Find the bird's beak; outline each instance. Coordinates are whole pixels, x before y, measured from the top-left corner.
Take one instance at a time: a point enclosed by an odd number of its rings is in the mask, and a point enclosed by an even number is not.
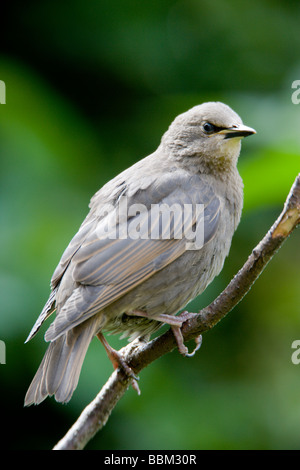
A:
[[[248,136],[254,134],[256,134],[256,132],[253,128],[243,125],[239,125],[241,126],[234,126],[231,128],[222,129],[219,133],[220,134],[224,134],[224,139],[239,137],[240,138]]]

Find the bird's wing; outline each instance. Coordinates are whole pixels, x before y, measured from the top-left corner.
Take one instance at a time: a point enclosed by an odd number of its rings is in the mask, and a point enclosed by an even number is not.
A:
[[[109,191],[109,197],[105,190],[106,185],[94,195],[90,203],[90,211],[77,232],[65,250],[52,276],[50,285],[51,287],[51,292],[49,298],[31,330],[25,342],[26,343],[34,337],[44,322],[56,309],[56,295],[61,280],[73,257],[77,251],[84,243],[89,234],[90,234],[95,230],[97,226],[105,216],[112,205],[124,190],[124,183],[122,179],[120,184],[116,184],[113,191]],[[103,188],[104,190],[104,194],[102,197],[103,203],[101,203],[101,197]],[[108,198],[109,202],[105,203]]]
[[[51,293],[43,309],[31,330],[25,342],[26,343],[34,337],[46,319],[54,312],[56,308],[55,303],[55,299],[57,291],[57,288],[54,288],[51,292]]]
[[[86,320],[113,302],[181,256],[188,249],[187,238],[179,234],[186,233],[187,228],[195,228],[196,218],[204,220],[203,244],[207,243],[214,237],[218,225],[220,209],[220,201],[206,181],[200,176],[192,176],[183,172],[176,172],[172,174],[162,176],[151,182],[146,191],[138,191],[132,194],[129,187],[122,192],[122,196],[126,197],[128,213],[133,204],[143,204],[146,210],[135,216],[127,215],[125,221],[121,221],[124,214],[118,215],[118,238],[111,238],[108,226],[109,216],[102,218],[99,222],[85,237],[69,261],[73,279],[78,286],[59,311],[55,320],[47,331],[45,336],[46,340],[53,340],[71,328]],[[154,204],[166,204],[168,208],[175,204],[182,208],[186,205],[202,205],[203,212],[199,216],[194,209],[191,216],[186,218],[186,224],[183,223],[182,211],[175,211],[170,221],[165,222],[158,212],[152,214],[150,201]],[[124,230],[131,231],[131,236],[124,237]],[[115,208],[116,213],[121,205],[119,200]],[[155,239],[151,238],[154,229]],[[149,226],[152,231],[149,238]]]
[[[120,199],[125,193],[128,198],[134,198],[140,189],[144,192],[155,180],[155,176],[146,173],[141,177],[136,177],[135,173],[138,174],[141,169],[145,166],[145,161],[152,157],[150,155],[126,170],[107,183],[98,191],[92,197],[89,205],[90,211],[77,232],[70,242],[63,254],[51,278],[51,288],[54,289],[58,286],[73,256],[82,245],[89,234],[98,229],[101,224],[102,219],[106,218],[107,214],[111,212],[113,207],[117,206]],[[127,185],[126,181],[130,180],[131,175],[131,183]]]

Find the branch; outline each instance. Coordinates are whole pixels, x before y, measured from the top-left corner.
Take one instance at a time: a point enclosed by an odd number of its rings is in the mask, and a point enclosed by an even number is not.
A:
[[[185,341],[191,340],[213,327],[242,300],[268,263],[284,242],[300,222],[300,173],[296,179],[290,191],[281,214],[265,236],[254,249],[244,265],[220,295],[209,305],[192,318],[183,324],[182,333]],[[76,422],[54,448],[54,450],[82,450],[89,441],[106,423],[114,407],[130,385],[131,380],[122,370],[118,369],[114,372],[93,401],[86,407]],[[140,340],[136,340],[129,344],[121,350],[125,360],[134,371],[138,373],[149,364],[163,355],[173,350],[176,346],[176,342],[170,329],[166,333],[147,343]]]

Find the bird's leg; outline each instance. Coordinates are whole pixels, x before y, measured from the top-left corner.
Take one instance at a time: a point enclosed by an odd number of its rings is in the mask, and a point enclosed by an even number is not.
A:
[[[190,313],[186,311],[177,316],[174,316],[166,314],[161,314],[153,316],[148,315],[146,312],[139,310],[134,310],[127,314],[131,315],[140,316],[148,318],[152,320],[159,321],[163,323],[169,324],[171,328],[176,341],[179,352],[184,356],[188,357],[192,357],[200,347],[202,343],[202,336],[200,335],[195,338],[196,346],[191,353],[188,352],[188,348],[184,345],[184,342],[181,330],[183,323],[188,320],[194,317],[195,315],[194,313]]]
[[[140,390],[137,382],[138,378],[134,373],[133,371],[128,365],[122,356],[118,351],[111,347],[104,336],[100,331],[97,335],[98,339],[100,340],[106,351],[108,357],[112,363],[112,364],[115,370],[119,367],[123,369],[127,376],[131,378],[132,380],[132,386],[140,396]]]

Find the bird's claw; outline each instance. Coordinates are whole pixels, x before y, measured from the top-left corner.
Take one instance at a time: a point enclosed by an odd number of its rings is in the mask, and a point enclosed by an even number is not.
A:
[[[180,326],[171,326],[173,333],[177,343],[178,349],[180,353],[181,354],[186,357],[193,357],[198,350],[200,349],[202,342],[202,335],[197,336],[195,340],[196,345],[194,349],[191,353],[188,352],[188,348],[184,345],[184,342],[181,329],[184,322],[195,317],[197,314],[185,311],[176,317],[176,319],[180,320],[181,322]]]

